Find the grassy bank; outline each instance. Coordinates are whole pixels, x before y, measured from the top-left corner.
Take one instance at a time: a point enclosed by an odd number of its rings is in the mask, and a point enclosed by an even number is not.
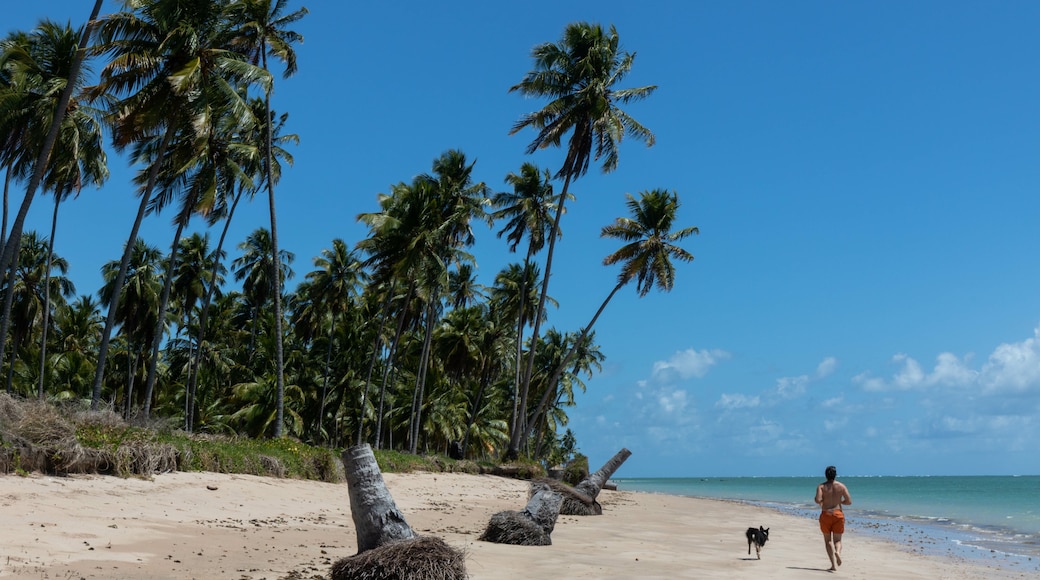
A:
[[[160,423],[146,427],[130,425],[112,411],[89,411],[72,404],[58,405],[32,400],[18,399],[0,392],[0,473],[25,475],[35,472],[58,475],[91,473],[131,477],[149,477],[153,474],[174,471],[207,471],[338,482],[344,478],[340,449],[311,446],[290,438],[259,439],[188,433]],[[391,450],[376,450],[375,454],[382,472],[434,471],[440,472],[491,473],[525,479],[544,476],[544,469],[535,462],[503,465],[429,455],[419,456]]]

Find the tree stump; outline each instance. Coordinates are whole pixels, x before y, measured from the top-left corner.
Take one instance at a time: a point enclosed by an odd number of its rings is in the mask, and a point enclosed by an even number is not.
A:
[[[497,513],[492,516],[485,531],[479,539],[485,541],[504,544],[536,546],[551,545],[551,534],[554,529],[563,498],[548,486],[535,484],[537,488],[528,502],[524,510],[518,511],[509,510]]]
[[[371,448],[365,444],[346,449],[342,455],[347,481],[351,512],[357,533],[358,553],[333,563],[330,573],[331,580],[386,580],[435,578],[446,580],[465,580],[464,554],[438,538],[418,536],[414,533],[397,507],[385,484]]]

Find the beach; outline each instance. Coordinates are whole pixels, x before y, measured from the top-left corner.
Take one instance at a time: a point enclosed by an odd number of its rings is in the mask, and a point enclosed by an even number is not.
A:
[[[152,578],[325,579],[333,562],[357,552],[346,484],[197,472],[177,472],[142,479],[101,476],[0,476],[0,577],[141,579]],[[1025,573],[1004,570],[984,560],[965,560],[921,554],[922,546],[901,545],[864,534],[846,533],[841,570],[831,575],[820,534],[813,520],[741,503],[626,491],[602,491],[603,516],[559,516],[550,547],[522,547],[478,541],[492,513],[524,509],[528,482],[487,475],[414,473],[383,475],[389,490],[415,533],[439,537],[466,553],[466,569],[471,579],[556,578],[854,578],[878,580],[1027,578]],[[771,530],[760,561],[748,549],[744,530],[761,525]]]

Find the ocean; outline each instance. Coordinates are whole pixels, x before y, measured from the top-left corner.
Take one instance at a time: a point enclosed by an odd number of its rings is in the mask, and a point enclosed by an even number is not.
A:
[[[846,507],[846,534],[865,533],[881,536],[924,554],[979,559],[1002,568],[1027,572],[1040,572],[1040,476],[880,476],[876,477],[838,477],[848,487],[854,504]],[[824,478],[802,477],[750,477],[716,478],[612,478],[620,490],[636,491],[737,501],[758,505],[802,517],[816,519],[820,511],[813,501],[816,487]]]

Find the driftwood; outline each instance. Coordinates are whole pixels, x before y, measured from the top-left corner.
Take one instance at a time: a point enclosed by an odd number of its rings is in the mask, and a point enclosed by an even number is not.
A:
[[[404,516],[397,508],[386,486],[371,448],[366,443],[344,450],[343,456],[352,516],[357,534],[358,554],[334,562],[330,573],[332,580],[387,580],[404,578],[453,580],[466,578],[463,553],[449,546],[438,538],[417,536],[406,522]]]
[[[533,484],[534,490],[524,510],[518,511],[509,510],[496,513],[492,516],[484,533],[480,536],[480,540],[496,543],[534,546],[551,545],[551,534],[554,529],[563,497],[545,484]]]

